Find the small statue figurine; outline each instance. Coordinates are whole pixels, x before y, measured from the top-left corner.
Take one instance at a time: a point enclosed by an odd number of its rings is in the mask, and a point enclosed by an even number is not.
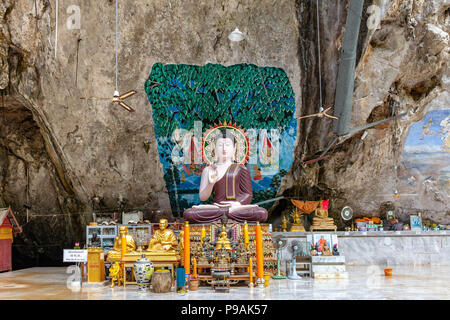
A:
[[[325,256],[330,256],[334,255],[330,252],[330,249],[327,242],[324,245],[322,255]]]
[[[228,237],[227,233],[225,230],[225,225],[222,225],[222,230],[216,243],[216,250],[223,248],[230,250],[232,249]]]
[[[238,246],[237,259],[237,263],[240,264],[246,264],[248,261],[248,253],[245,249],[244,243],[240,242]]]
[[[97,232],[93,232],[92,237],[90,240],[91,244],[90,246],[93,247],[101,247],[101,240],[98,236]]]
[[[283,213],[282,222],[282,230],[283,232],[287,232],[287,220],[285,215]]]
[[[161,219],[159,222],[159,230],[156,230],[149,242],[147,251],[152,251],[165,253],[174,252],[177,247],[177,240],[173,230],[167,229],[168,223],[168,219]]]
[[[301,232],[305,232],[304,226],[303,225],[301,221],[301,216],[296,207],[294,211],[291,215],[293,219],[293,223],[290,229],[290,232],[296,232],[294,231]]]
[[[209,256],[208,249],[209,245],[207,241],[204,240],[203,243],[202,248],[199,255],[198,262],[199,265],[203,265],[208,264]],[[205,237],[204,239],[206,239]]]
[[[338,249],[337,245],[336,243],[333,247],[333,256],[338,256],[340,255]]]
[[[119,287],[123,281],[123,278],[122,269],[120,266],[119,262],[115,262],[109,269],[109,273],[111,277],[111,287],[112,289],[115,285],[116,280]]]
[[[217,252],[216,261],[216,267],[221,268],[227,268],[230,266],[229,259],[229,253],[228,253],[226,248],[225,247],[221,247]]]

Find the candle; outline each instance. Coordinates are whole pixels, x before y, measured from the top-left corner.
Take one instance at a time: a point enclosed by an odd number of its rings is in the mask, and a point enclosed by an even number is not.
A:
[[[201,241],[200,245],[202,248],[203,244],[203,239],[204,239],[206,235],[206,231],[204,225],[202,226],[201,235]]]
[[[248,266],[249,270],[250,280],[249,279],[251,285],[253,282],[253,271],[252,258],[250,258],[249,261],[249,268]]]
[[[126,251],[127,245],[126,241],[126,236],[125,231],[123,234],[122,232],[121,239],[121,256],[122,260],[124,260],[124,256],[125,256],[127,249]]]
[[[247,249],[249,241],[248,229],[248,225],[246,220],[244,226],[244,244],[246,249]]]
[[[190,233],[189,222],[187,221],[185,222],[184,235],[184,258],[185,274],[190,274]]]
[[[193,278],[197,278],[197,262],[195,257],[193,260]]]
[[[263,252],[262,235],[261,226],[258,221],[256,227],[256,249],[257,269],[257,279],[263,279],[264,274],[263,269]]]

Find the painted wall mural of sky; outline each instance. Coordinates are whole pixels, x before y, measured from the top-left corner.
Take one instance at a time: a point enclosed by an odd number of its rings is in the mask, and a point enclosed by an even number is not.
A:
[[[438,187],[446,196],[450,196],[450,109],[435,110],[426,114],[422,120],[412,125],[409,130],[408,136],[405,142],[403,157],[403,164],[408,171],[408,184],[413,187],[418,181],[422,182],[428,180],[436,182]]]

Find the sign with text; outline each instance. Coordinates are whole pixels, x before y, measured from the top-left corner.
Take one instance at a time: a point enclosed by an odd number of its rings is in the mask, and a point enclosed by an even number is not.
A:
[[[87,262],[87,250],[73,249],[64,249],[63,262]]]

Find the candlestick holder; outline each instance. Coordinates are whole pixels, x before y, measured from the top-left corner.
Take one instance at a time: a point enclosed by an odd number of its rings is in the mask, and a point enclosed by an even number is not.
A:
[[[260,288],[264,288],[265,279],[263,278],[258,278],[256,282],[257,287]]]

